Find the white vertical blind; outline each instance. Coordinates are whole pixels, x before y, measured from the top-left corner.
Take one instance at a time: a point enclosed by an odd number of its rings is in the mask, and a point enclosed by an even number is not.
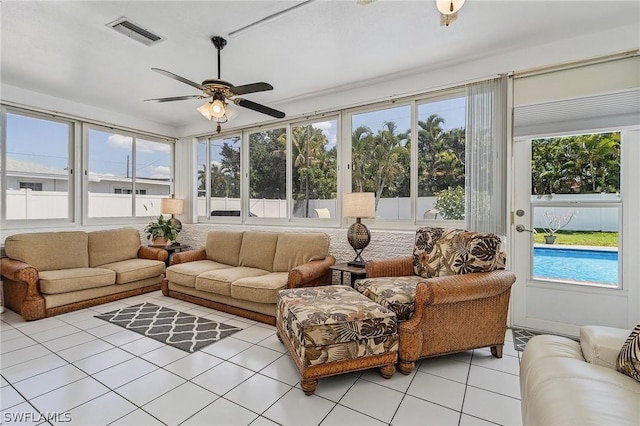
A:
[[[506,157],[507,131],[507,77],[498,78],[469,85],[467,91],[466,143],[465,152],[466,169],[465,212],[466,229],[474,231],[493,232],[502,235],[506,234]]]

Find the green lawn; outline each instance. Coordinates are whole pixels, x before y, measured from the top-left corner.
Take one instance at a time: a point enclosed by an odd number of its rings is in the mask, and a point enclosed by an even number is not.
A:
[[[612,232],[571,231],[561,231],[556,232],[556,239],[555,244],[566,245],[600,246],[611,247],[618,247],[618,233]],[[536,229],[537,233],[533,236],[536,243],[544,243],[544,230],[540,229]]]

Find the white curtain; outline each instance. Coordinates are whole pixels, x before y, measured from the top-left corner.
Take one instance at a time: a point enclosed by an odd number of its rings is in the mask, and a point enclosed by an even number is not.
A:
[[[506,234],[506,159],[507,137],[507,76],[468,85],[467,90],[465,169],[465,212],[466,230],[482,232],[492,232],[502,235]]]

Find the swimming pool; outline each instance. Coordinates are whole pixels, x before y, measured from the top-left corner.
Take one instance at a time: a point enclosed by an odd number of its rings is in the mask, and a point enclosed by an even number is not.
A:
[[[587,249],[534,247],[534,277],[543,278],[555,278],[564,280],[610,284],[618,284],[618,251]]]

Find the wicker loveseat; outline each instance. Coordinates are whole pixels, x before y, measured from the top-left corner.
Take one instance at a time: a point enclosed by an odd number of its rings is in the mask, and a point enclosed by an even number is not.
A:
[[[355,288],[372,300],[395,312],[398,318],[399,352],[398,371],[409,375],[418,359],[490,346],[493,356],[502,358],[511,285],[515,282],[515,274],[504,270],[504,253],[500,251],[501,240],[497,235],[442,228],[422,228],[417,231],[413,256],[367,261],[366,266],[367,278],[356,281]]]
[[[4,293],[5,306],[21,315],[27,320],[36,320],[152,291],[158,290],[164,276],[164,261],[167,257],[167,251],[141,245],[140,233],[134,228],[88,232],[79,231],[67,232],[50,232],[17,234],[7,237],[4,244],[7,257],[0,259]]]
[[[242,316],[258,321],[275,325],[276,299],[278,290],[331,284],[331,267],[336,259],[328,254],[329,236],[323,233],[244,231],[228,231],[216,230],[208,233],[205,248],[174,254],[171,259],[172,264],[167,268],[165,280],[162,285],[163,294],[183,300]]]

